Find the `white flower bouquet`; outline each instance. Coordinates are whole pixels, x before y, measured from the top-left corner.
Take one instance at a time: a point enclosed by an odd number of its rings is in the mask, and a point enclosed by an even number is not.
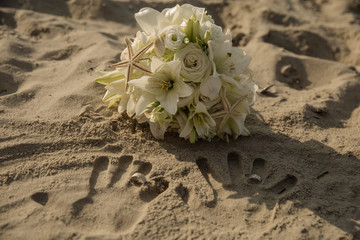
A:
[[[160,12],[151,8],[144,8],[134,15],[137,22],[143,31],[138,31],[133,41],[126,38],[126,48],[121,55],[121,62],[114,64],[116,70],[109,72],[103,72],[103,76],[96,79],[98,83],[104,84],[107,91],[102,101],[109,101],[109,107],[117,106],[118,113],[126,112],[129,117],[134,118],[140,123],[148,122],[153,136],[158,139],[163,139],[166,131],[176,130],[184,138],[193,143],[199,139],[210,140],[217,136],[227,141],[230,135],[235,139],[240,135],[249,135],[249,132],[244,125],[244,121],[250,110],[249,106],[253,104],[257,87],[252,81],[252,73],[248,67],[251,60],[241,49],[232,46],[232,37],[229,30],[224,33],[221,27],[216,25],[210,15],[202,8],[195,7],[189,4],[166,9]]]

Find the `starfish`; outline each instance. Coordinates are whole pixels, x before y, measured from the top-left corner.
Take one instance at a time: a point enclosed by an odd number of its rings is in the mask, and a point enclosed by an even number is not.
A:
[[[143,48],[138,52],[135,55],[130,41],[128,38],[125,38],[126,45],[128,50],[129,58],[125,60],[112,65],[115,67],[126,67],[127,65],[127,76],[125,84],[125,88],[126,92],[128,88],[128,83],[130,80],[132,73],[133,68],[137,69],[148,74],[152,75],[154,73],[140,65],[139,62],[140,59],[153,44],[153,42],[150,43]]]
[[[222,118],[218,126],[217,133],[219,135],[221,131],[224,127],[229,118],[232,117],[236,116],[236,114],[238,114],[235,110],[240,103],[245,99],[247,98],[247,95],[240,97],[232,106],[229,101],[226,97],[223,92],[223,90],[221,90],[220,93],[221,98],[224,109],[214,113],[210,116],[216,119],[217,118]]]

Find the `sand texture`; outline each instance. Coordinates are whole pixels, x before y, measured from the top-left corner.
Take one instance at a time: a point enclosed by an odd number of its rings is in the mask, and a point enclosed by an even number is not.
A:
[[[340,239],[345,240],[360,239],[360,2],[356,0],[296,0],[190,1],[194,5],[207,8],[217,24],[232,31],[234,44],[244,49],[253,59],[250,65],[260,89],[274,85],[265,92],[257,94],[257,100],[246,123],[252,135],[227,143],[219,141],[190,144],[173,133],[166,134],[165,141],[154,140],[146,124],[142,125],[108,108],[101,100],[105,91],[103,86],[94,82],[98,70],[112,70],[111,65],[118,61],[127,37],[132,37],[139,29],[133,16],[140,8],[148,6],[158,9],[175,6],[175,2],[158,1],[76,0],[0,0],[0,239]],[[129,184],[130,176],[136,172],[144,174],[151,185],[139,186]],[[254,173],[262,176],[262,183],[248,182],[248,177]]]

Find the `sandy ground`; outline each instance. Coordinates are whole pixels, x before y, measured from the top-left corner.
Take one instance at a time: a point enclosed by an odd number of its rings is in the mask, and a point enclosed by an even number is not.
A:
[[[343,239],[360,239],[360,2],[356,0],[322,0],[190,1],[195,5],[207,8],[218,24],[232,31],[235,45],[240,46],[253,58],[251,65],[256,83],[262,88],[274,84],[266,93],[259,95],[246,124],[253,135],[226,143],[220,141],[191,144],[173,134],[167,134],[164,141],[157,141],[152,137],[147,125],[140,125],[128,118],[108,109],[101,99],[104,93],[103,86],[92,81],[98,76],[95,70],[112,70],[111,65],[119,60],[125,37],[132,37],[138,29],[133,14],[143,7],[148,6],[161,10],[176,4],[157,1],[73,0],[1,0],[0,5],[0,239]],[[135,172],[142,172],[151,183],[150,187],[129,185],[129,178]],[[253,173],[260,175],[264,180],[258,184],[248,184],[248,176]]]

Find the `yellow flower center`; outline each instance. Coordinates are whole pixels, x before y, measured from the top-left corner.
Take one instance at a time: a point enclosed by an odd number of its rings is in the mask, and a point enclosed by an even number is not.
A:
[[[165,80],[161,83],[161,87],[163,90],[167,90],[167,91],[172,89],[173,87],[174,81],[170,79],[169,80]]]

